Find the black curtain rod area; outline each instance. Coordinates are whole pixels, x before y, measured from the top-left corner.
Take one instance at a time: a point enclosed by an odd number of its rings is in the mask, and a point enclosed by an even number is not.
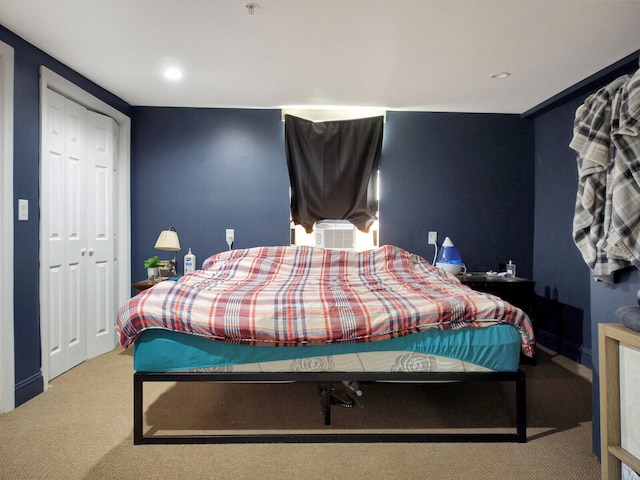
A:
[[[579,97],[585,97],[592,92],[622,75],[635,72],[640,66],[640,49],[633,53],[579,82],[529,110],[521,114],[521,118],[533,118],[547,112],[561,104]]]

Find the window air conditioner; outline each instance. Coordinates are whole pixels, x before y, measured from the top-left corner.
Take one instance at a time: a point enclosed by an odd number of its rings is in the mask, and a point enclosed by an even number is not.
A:
[[[355,226],[347,220],[324,220],[316,223],[315,228],[315,245],[322,248],[349,251],[354,251],[355,233]]]

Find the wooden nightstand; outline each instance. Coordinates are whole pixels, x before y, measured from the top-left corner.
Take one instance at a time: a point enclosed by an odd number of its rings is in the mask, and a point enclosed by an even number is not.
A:
[[[505,277],[489,275],[478,273],[462,274],[457,276],[462,283],[475,290],[495,295],[521,309],[534,321],[536,296],[534,288],[536,282],[520,277]],[[535,355],[532,359],[521,354],[521,362],[532,365],[536,364]]]
[[[484,274],[461,274],[456,277],[464,284],[475,290],[492,294],[498,296],[504,300],[521,309],[533,319],[535,303],[535,282],[525,278],[517,277],[510,277],[492,276]]]
[[[499,277],[496,275],[487,275],[483,273],[473,273],[469,274],[461,274],[457,276],[462,283],[480,292],[490,293],[497,296],[515,306],[521,309],[528,315],[532,322],[534,321],[536,298],[536,293],[534,289],[536,282],[525,278],[517,277]],[[535,355],[532,359],[520,353],[520,362],[530,365],[536,365],[536,360]]]
[[[153,286],[158,282],[154,280],[146,279],[144,280],[143,280],[132,283],[131,287],[136,290],[134,295],[137,295],[143,291]]]

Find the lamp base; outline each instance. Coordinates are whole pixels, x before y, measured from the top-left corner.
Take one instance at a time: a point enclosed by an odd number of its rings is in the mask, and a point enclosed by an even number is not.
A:
[[[177,260],[175,254],[174,257],[171,261],[171,265],[172,275],[170,276],[176,276],[177,274]]]

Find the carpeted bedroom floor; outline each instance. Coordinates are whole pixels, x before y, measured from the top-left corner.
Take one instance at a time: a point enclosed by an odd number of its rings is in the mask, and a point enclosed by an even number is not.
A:
[[[340,444],[139,445],[132,445],[132,353],[118,350],[88,361],[52,381],[52,388],[11,412],[0,416],[0,478],[5,479],[317,479],[450,479],[587,480],[600,478],[600,465],[592,450],[590,382],[560,366],[551,355],[540,351],[536,365],[522,365],[527,375],[528,443]],[[161,433],[170,430],[191,431],[209,422],[224,430],[324,429],[318,386],[311,384],[252,385],[180,384],[162,383],[145,386],[146,423],[148,431]],[[449,428],[498,429],[513,425],[512,385],[474,384],[430,385],[362,384],[364,408],[332,408],[332,428],[361,429]]]

